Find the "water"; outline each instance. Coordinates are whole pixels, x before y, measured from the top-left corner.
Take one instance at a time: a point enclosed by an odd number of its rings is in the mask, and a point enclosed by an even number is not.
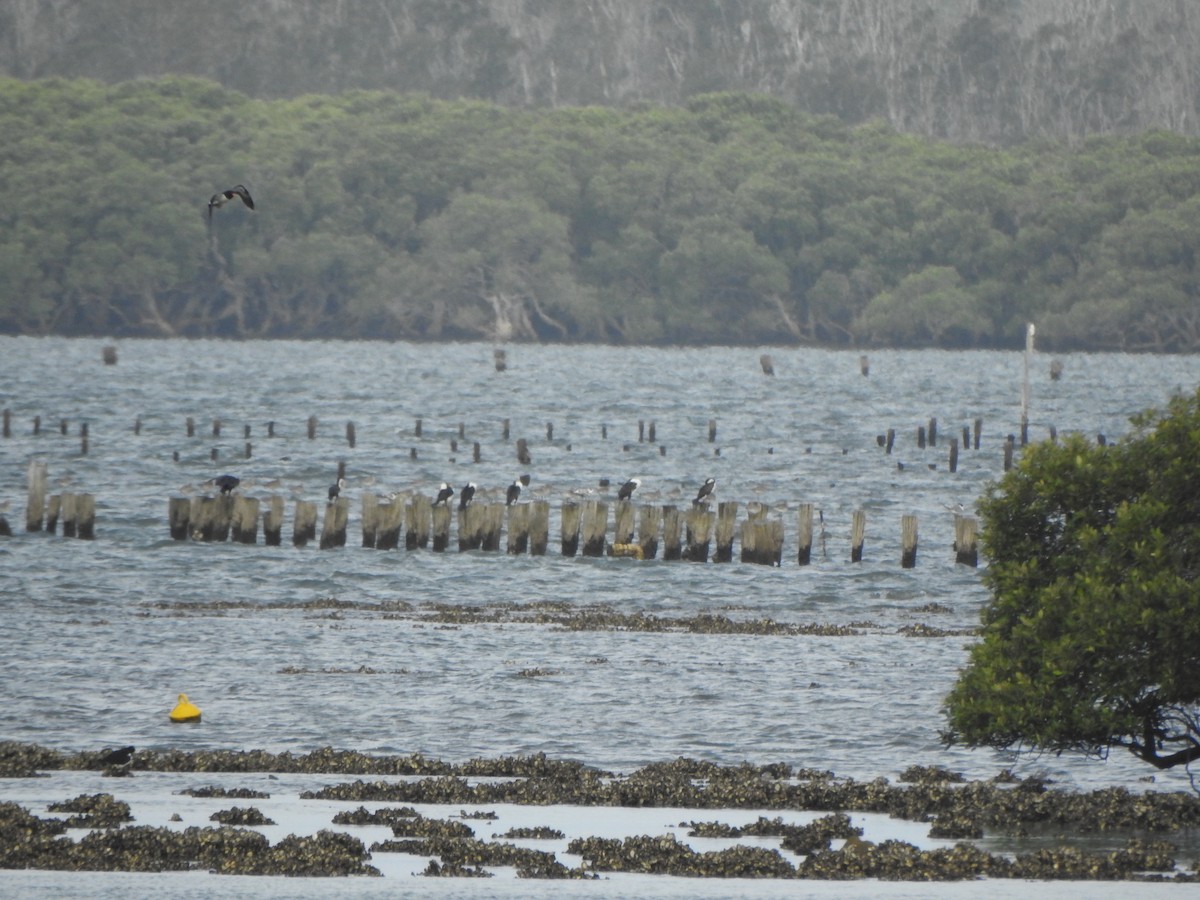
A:
[[[488,344],[450,344],[130,341],[118,343],[119,365],[103,366],[98,340],[0,338],[0,407],[12,410],[13,437],[0,441],[0,501],[17,536],[0,542],[0,737],[74,750],[131,743],[139,747],[313,749],[326,745],[384,753],[421,753],[451,761],[541,752],[622,772],[685,755],[727,764],[785,762],[864,779],[895,776],[908,765],[941,765],[980,779],[1007,767],[1082,789],[1118,784],[1141,787],[1148,768],[1121,752],[1104,761],[947,749],[939,743],[940,703],[964,660],[968,637],[906,637],[899,629],[918,622],[951,631],[972,628],[987,597],[976,571],[953,564],[951,506],[971,504],[986,482],[1001,475],[1003,436],[1019,432],[1022,353],[875,351],[863,378],[856,352],[771,349],[777,375],[763,376],[756,350],[510,346],[507,372],[496,373]],[[524,470],[533,477],[524,497],[545,497],[555,514],[570,492],[639,475],[641,501],[688,503],[705,476],[717,478],[717,499],[771,503],[786,524],[783,567],[566,559],[557,554],[557,516],[547,557],[367,550],[356,546],[360,492],[434,491],[441,480],[500,491]],[[1128,416],[1198,384],[1195,356],[1066,355],[1062,381],[1048,379],[1049,357],[1033,358],[1030,435],[1040,439],[1050,426],[1116,438],[1129,431]],[[514,622],[448,627],[383,613],[372,604],[524,605],[549,600],[678,618],[705,614],[858,627],[856,637],[749,636],[565,631]],[[226,471],[240,476],[246,493],[288,497],[283,548],[172,542],[166,530],[167,499]],[[52,490],[90,491],[98,500],[95,542],[23,534],[25,471],[33,459],[47,462]],[[344,459],[353,503],[349,547],[335,551],[290,547],[291,498],[321,500]],[[808,568],[795,564],[795,508],[804,501],[823,510],[827,533]],[[982,449],[960,452],[958,473],[947,471],[948,440],[979,416],[983,421]],[[900,568],[899,520],[907,512],[920,517],[920,551],[916,569]],[[182,690],[205,711],[200,727],[174,727],[165,716]],[[860,507],[868,514],[864,562],[849,564],[849,516]],[[297,606],[327,596],[360,604],[336,614]],[[916,428],[938,419],[938,446],[917,449]],[[1159,789],[1188,789],[1184,772],[1156,773]],[[533,464],[519,467],[513,445],[528,439]],[[875,444],[888,427],[898,432],[891,457]],[[638,442],[638,421],[656,428],[656,443]],[[81,456],[78,427],[89,424],[89,453]],[[12,782],[0,782],[0,800],[19,794]],[[320,420],[315,441],[304,434],[311,415]],[[356,448],[344,439],[349,421],[356,423]],[[717,442],[707,442],[708,420],[717,420]],[[57,894],[78,883],[58,878]],[[102,880],[128,894],[126,881]]]

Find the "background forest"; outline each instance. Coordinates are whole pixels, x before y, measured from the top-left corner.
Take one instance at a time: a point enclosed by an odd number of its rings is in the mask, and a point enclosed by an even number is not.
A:
[[[1046,349],[1200,350],[1197,256],[1200,232],[1200,139],[1195,138],[1200,7],[1155,0],[963,0],[956,2],[814,0],[773,3],[490,2],[270,3],[166,5],[135,0],[0,0],[0,39],[10,42],[0,94],[0,331],[12,333],[583,340],[646,343],[813,343],[910,346],[1020,346],[1028,320]],[[239,182],[251,189],[257,210],[230,203],[206,222],[207,197]]]

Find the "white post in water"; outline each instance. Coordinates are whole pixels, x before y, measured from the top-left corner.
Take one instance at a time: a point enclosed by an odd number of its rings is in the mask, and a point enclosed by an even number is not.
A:
[[[1030,371],[1034,345],[1035,327],[1033,323],[1027,323],[1025,352],[1024,357],[1024,366],[1021,399],[1021,446],[1027,444],[1028,432],[1029,412],[1031,400]]]

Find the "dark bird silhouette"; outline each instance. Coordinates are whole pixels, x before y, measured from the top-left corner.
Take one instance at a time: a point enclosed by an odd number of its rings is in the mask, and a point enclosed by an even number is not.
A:
[[[249,209],[253,210],[255,206],[250,194],[244,185],[239,184],[234,187],[212,195],[208,203],[208,216],[211,221],[213,209],[219,208],[236,197],[240,198]]]
[[[618,500],[628,500],[641,483],[641,480],[637,478],[631,478],[622,485],[618,490],[617,496]]]
[[[328,498],[329,502],[333,502],[339,497],[341,490],[346,487],[346,480],[343,478],[339,478],[337,482],[329,487],[328,494]]]
[[[715,489],[715,478],[709,477],[704,482],[699,489],[698,493],[694,501],[694,506],[704,502],[711,496]]]
[[[121,766],[129,763],[135,751],[135,746],[127,746],[110,751],[99,759],[100,765],[105,767],[114,766]]]
[[[455,493],[454,489],[445,482],[442,482],[437,495],[434,501],[434,505],[439,505],[448,503],[450,499]]]
[[[228,474],[224,474],[213,479],[213,485],[217,487],[222,494],[230,494],[240,483],[240,479],[234,476]]]
[[[476,492],[476,485],[472,482],[468,482],[466,486],[460,491],[459,510],[465,510],[472,500]]]
[[[518,478],[507,488],[506,495],[506,505],[510,506],[517,502],[521,492],[521,482]]]

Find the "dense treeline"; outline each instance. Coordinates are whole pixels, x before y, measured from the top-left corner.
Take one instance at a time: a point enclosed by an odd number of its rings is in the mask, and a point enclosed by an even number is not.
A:
[[[583,108],[533,111],[379,91],[256,101],[204,80],[174,77],[107,86],[86,80],[0,81],[0,331],[79,334],[475,338],[649,342],[809,342],[927,346],[1018,345],[1025,321],[1035,321],[1042,347],[1200,351],[1196,262],[1200,231],[1200,141],[1168,133],[1093,139],[1077,149],[1052,144],[999,150],[956,146],[897,133],[881,123],[852,127],[759,95],[704,94],[679,107]],[[206,225],[207,196],[240,181],[251,189],[258,209],[224,206]]]
[[[364,89],[419,91],[441,99],[476,99],[508,106],[679,104],[698,94],[729,91],[766,93],[808,113],[831,114],[853,124],[881,118],[900,130],[962,142],[1009,144],[1037,138],[1077,141],[1096,134],[1133,133],[1158,128],[1196,135],[1200,129],[1200,5],[1192,0],[656,0],[375,0],[369,3],[332,0],[207,0],[201,3],[166,3],[159,0],[0,0],[0,74],[22,78],[91,77],[108,83],[180,73],[205,77],[260,99]]]

